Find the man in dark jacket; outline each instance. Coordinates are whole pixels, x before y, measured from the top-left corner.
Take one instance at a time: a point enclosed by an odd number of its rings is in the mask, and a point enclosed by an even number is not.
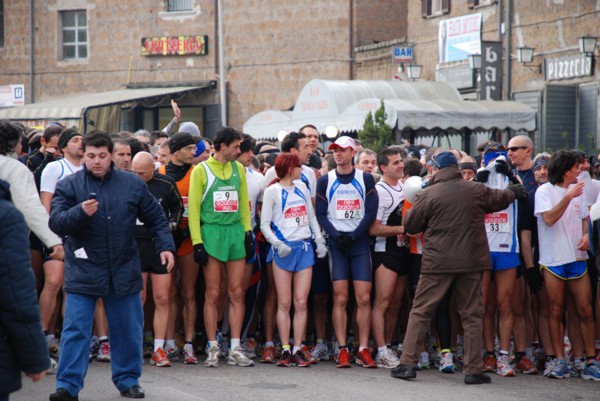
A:
[[[0,401],[8,400],[9,394],[21,388],[21,370],[35,382],[44,377],[46,369],[50,366],[46,343],[41,326],[34,275],[32,274],[30,257],[28,250],[28,228],[22,215],[10,201],[9,185],[5,182],[0,180],[0,241],[2,248],[0,255],[0,322]]]
[[[51,206],[50,228],[60,235],[68,237],[65,246],[65,270],[64,289],[67,294],[65,315],[61,341],[61,354],[57,375],[57,391],[50,396],[50,401],[77,400],[77,395],[83,387],[83,380],[88,367],[89,345],[94,308],[98,297],[103,299],[107,315],[113,353],[111,361],[112,377],[113,382],[122,395],[129,398],[144,398],[144,393],[139,384],[142,368],[142,333],[143,315],[139,293],[142,288],[140,261],[134,236],[137,218],[152,232],[162,263],[167,265],[167,270],[172,270],[175,248],[167,220],[156,198],[152,196],[144,182],[131,173],[115,169],[112,160],[112,141],[106,132],[96,132],[85,137],[83,143],[85,169],[58,182]]]
[[[459,171],[456,156],[450,152],[441,152],[433,158],[434,173],[427,188],[418,195],[413,206],[404,217],[404,231],[409,234],[425,233],[421,273],[408,323],[400,365],[392,370],[391,377],[409,379],[417,377],[415,368],[432,315],[437,305],[451,286],[454,290],[464,330],[465,349],[464,368],[466,384],[490,383],[492,379],[482,372],[483,362],[481,357],[482,341],[482,326],[484,310],[481,292],[483,272],[491,268],[490,254],[484,223],[485,214],[504,209],[517,198],[525,198],[526,192],[522,185],[509,185],[506,190],[493,190],[479,183],[464,180]]]

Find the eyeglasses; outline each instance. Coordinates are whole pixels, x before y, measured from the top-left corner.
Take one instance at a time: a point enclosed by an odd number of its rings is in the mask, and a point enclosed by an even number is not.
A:
[[[516,146],[507,148],[509,150],[507,151],[515,152],[520,149],[527,149],[530,147],[526,146]]]

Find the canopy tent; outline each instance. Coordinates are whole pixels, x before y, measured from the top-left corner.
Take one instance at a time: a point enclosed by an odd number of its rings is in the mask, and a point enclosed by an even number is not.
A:
[[[292,112],[288,111],[267,110],[254,115],[243,124],[243,132],[248,134],[259,140],[277,140],[277,135],[279,131],[285,130],[289,130],[290,120]]]
[[[387,115],[386,123],[391,127],[400,130],[409,128],[414,130],[425,129],[459,130],[464,128],[490,130],[495,128],[533,131],[536,127],[536,112],[528,106],[517,102],[507,101],[473,101],[384,99],[383,102],[385,111]],[[374,113],[381,106],[381,98],[362,99],[350,106],[340,114],[336,124],[340,131],[357,131],[362,129],[368,112]]]
[[[0,108],[0,119],[7,119],[24,122],[30,125],[44,125],[49,121],[58,121],[67,126],[75,126],[84,133],[87,125],[92,122],[96,128],[112,132],[119,131],[120,113],[121,104],[135,102],[147,105],[153,105],[160,101],[163,96],[180,94],[205,88],[211,84],[206,80],[206,85],[159,87],[150,87],[135,89],[124,89],[93,94],[87,94],[69,97],[65,97],[18,107],[6,108]]]

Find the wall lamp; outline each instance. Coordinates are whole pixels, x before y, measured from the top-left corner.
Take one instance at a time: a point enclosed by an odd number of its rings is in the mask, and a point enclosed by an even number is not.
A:
[[[595,50],[597,41],[597,37],[593,37],[588,35],[581,37],[578,38],[580,52],[585,54],[587,56],[591,56],[593,57]]]
[[[537,70],[538,74],[542,72],[541,64],[531,64],[534,54],[534,48],[528,47],[529,46],[518,47],[518,61],[527,67],[533,70]]]
[[[481,70],[482,58],[481,54],[471,54],[468,56],[469,60],[469,65],[470,69],[475,70]]]
[[[406,67],[407,77],[413,81],[419,79],[420,79],[422,70],[422,65],[418,64],[408,64]]]

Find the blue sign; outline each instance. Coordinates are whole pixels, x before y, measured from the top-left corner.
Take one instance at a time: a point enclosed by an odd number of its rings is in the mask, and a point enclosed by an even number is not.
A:
[[[393,50],[393,61],[397,63],[409,63],[413,61],[413,51],[412,47],[407,46],[405,47],[394,47]]]

